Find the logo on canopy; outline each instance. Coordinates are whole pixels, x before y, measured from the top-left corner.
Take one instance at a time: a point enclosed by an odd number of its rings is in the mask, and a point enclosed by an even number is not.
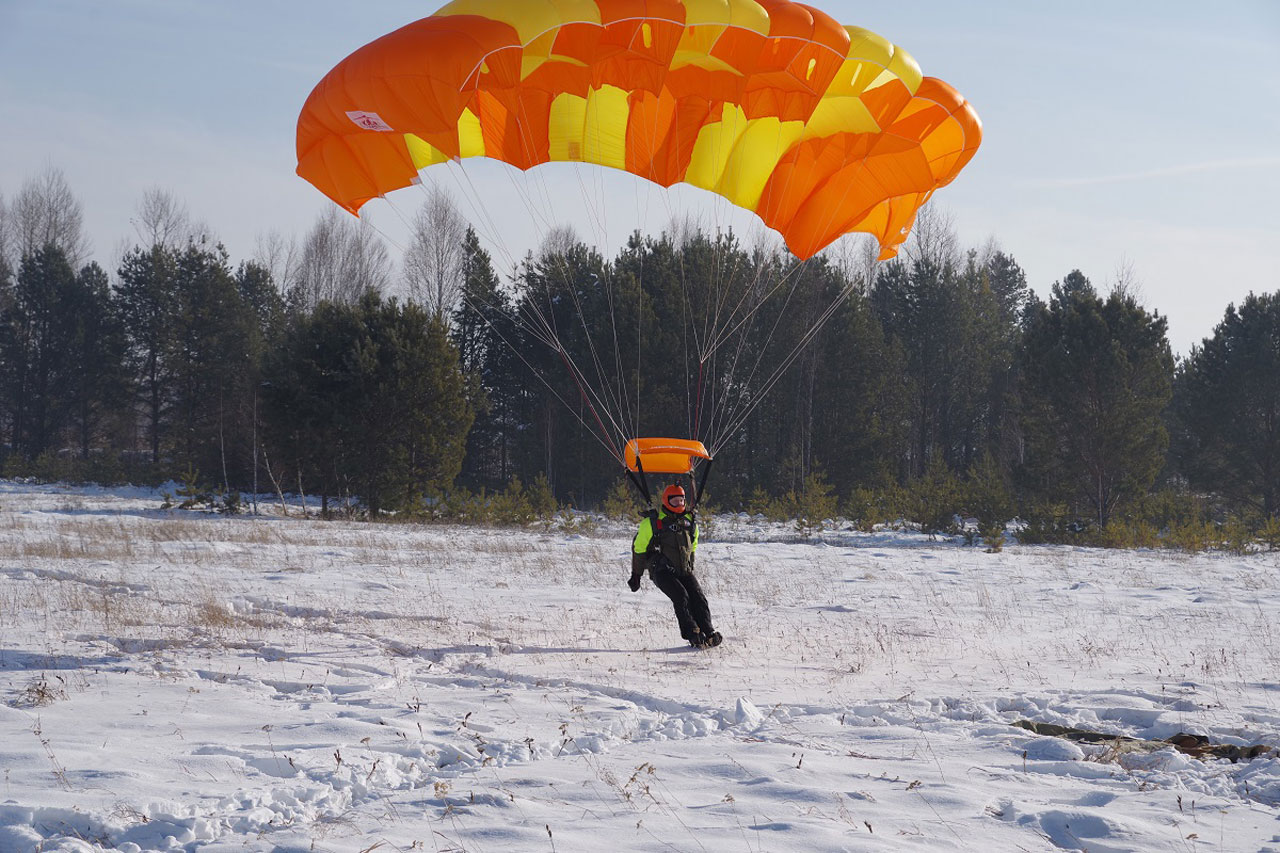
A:
[[[346,114],[356,125],[367,130],[383,132],[394,132],[392,127],[387,124],[376,112],[356,111],[347,111]]]

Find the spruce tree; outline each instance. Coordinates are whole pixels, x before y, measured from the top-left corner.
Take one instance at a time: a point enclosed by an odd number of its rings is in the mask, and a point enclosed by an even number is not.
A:
[[[463,284],[458,306],[452,319],[451,340],[459,355],[460,368],[468,379],[468,401],[477,415],[467,438],[467,452],[460,477],[471,488],[502,489],[514,475],[513,442],[519,431],[520,401],[528,393],[522,380],[519,362],[520,332],[514,321],[510,299],[501,289],[489,255],[481,246],[474,229],[468,228],[464,237],[462,268]]]

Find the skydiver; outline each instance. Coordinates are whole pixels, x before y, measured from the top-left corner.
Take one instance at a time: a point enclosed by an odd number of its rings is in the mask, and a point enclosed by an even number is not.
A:
[[[628,585],[633,592],[638,591],[644,572],[648,570],[651,580],[672,602],[681,635],[692,647],[705,648],[719,645],[723,636],[713,628],[706,599],[694,574],[695,553],[698,542],[698,526],[694,512],[687,508],[685,491],[678,483],[664,489],[660,510],[646,513],[633,540],[632,559],[632,572]]]

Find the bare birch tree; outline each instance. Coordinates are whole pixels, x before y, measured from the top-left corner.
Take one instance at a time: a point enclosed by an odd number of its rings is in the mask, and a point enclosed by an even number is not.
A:
[[[7,206],[3,196],[0,194],[0,286],[6,281],[6,272],[15,269],[15,259],[12,254],[12,241],[10,233],[10,219]]]
[[[55,167],[49,167],[39,176],[26,181],[15,198],[9,211],[10,226],[18,258],[35,253],[50,243],[62,250],[75,270],[88,260],[91,248],[83,229],[83,215],[81,203],[72,192],[63,172]]]
[[[678,214],[673,214],[662,232],[663,236],[667,237],[675,248],[682,249],[694,240],[702,231],[702,225],[688,212],[682,212]]]
[[[547,231],[540,244],[538,251],[538,259],[545,264],[557,259],[562,264],[562,259],[572,251],[580,242],[575,230],[570,225],[557,225],[552,227]]]
[[[335,207],[321,215],[303,242],[296,274],[287,294],[295,305],[309,310],[323,300],[353,305],[366,293],[384,291],[390,277],[390,262],[387,250],[370,226]]]
[[[254,261],[269,272],[272,280],[282,293],[289,293],[296,283],[300,266],[301,252],[295,237],[285,238],[279,231],[273,230],[257,236],[255,243]]]
[[[463,288],[464,243],[467,225],[450,196],[438,187],[433,187],[414,218],[412,238],[404,257],[403,277],[409,299],[421,305],[434,320],[444,322],[454,313]]]
[[[959,265],[961,254],[953,216],[950,212],[927,203],[919,210],[909,238],[904,247],[903,253],[913,265],[926,260],[936,265],[938,269],[955,268]]]
[[[206,227],[192,222],[185,204],[181,203],[171,192],[158,188],[152,188],[145,192],[137,207],[135,216],[130,220],[144,248],[160,247],[179,250],[191,241],[197,241],[210,230]]]
[[[823,251],[823,255],[850,285],[859,292],[868,293],[872,285],[881,247],[875,237],[867,234],[848,235],[843,239],[837,241],[829,248]]]
[[[1139,305],[1145,304],[1145,289],[1141,280],[1137,274],[1135,265],[1130,258],[1122,257],[1112,275],[1110,283],[1110,292],[1118,295],[1123,299],[1131,299]]]

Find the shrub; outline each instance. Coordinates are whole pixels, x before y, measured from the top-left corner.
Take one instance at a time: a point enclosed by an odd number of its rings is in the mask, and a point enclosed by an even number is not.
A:
[[[786,513],[785,508],[787,498],[780,500],[768,495],[761,486],[756,485],[746,503],[746,511],[751,515],[762,515],[772,521],[785,520],[793,516]],[[790,494],[789,498],[794,501],[794,494]]]
[[[955,516],[962,507],[963,496],[961,484],[940,458],[935,458],[924,475],[909,487],[908,507],[910,511],[910,519],[920,524],[922,531],[931,534],[957,532]]]
[[[529,496],[518,477],[513,479],[503,491],[492,495],[484,505],[481,521],[503,525],[520,525],[527,524],[535,520],[536,516]]]
[[[1001,552],[1005,541],[1005,527],[1003,522],[992,522],[988,523],[981,523],[978,531],[986,548],[986,553],[996,553]]]
[[[805,478],[801,495],[789,494],[794,510],[794,517],[797,531],[806,537],[822,530],[827,520],[832,519],[837,513],[837,503],[831,486],[820,472],[813,471]]]
[[[1268,550],[1273,551],[1280,550],[1280,516],[1271,516],[1262,524],[1258,532],[1259,539],[1267,546]]]
[[[535,519],[550,521],[557,513],[560,507],[554,496],[547,477],[544,473],[539,473],[527,490],[525,496],[531,512]]]
[[[1215,527],[1209,521],[1188,521],[1184,523],[1175,524],[1169,528],[1165,538],[1166,543],[1170,547],[1190,553],[1200,553],[1213,547],[1219,540]]]
[[[1017,534],[1018,541],[1023,544],[1058,544],[1072,540],[1072,535],[1068,530],[1065,519],[1067,514],[1065,505],[1055,503],[1051,504],[1035,504],[1028,511],[1024,524]]]
[[[1243,555],[1248,553],[1254,541],[1254,536],[1251,526],[1243,519],[1237,516],[1231,516],[1221,525],[1220,534],[1222,544],[1231,554]]]
[[[895,484],[888,484],[875,488],[860,487],[853,489],[845,502],[843,514],[852,521],[858,529],[870,533],[877,524],[886,523],[902,517],[907,503],[905,490]]]
[[[962,488],[963,507],[978,520],[980,528],[999,525],[1002,531],[1003,526],[1014,514],[1014,502],[1008,487],[992,456],[988,453],[970,468],[967,479]]]
[[[629,521],[635,519],[640,508],[636,490],[627,480],[619,480],[606,496],[601,508],[603,515],[607,518],[618,521]]]

